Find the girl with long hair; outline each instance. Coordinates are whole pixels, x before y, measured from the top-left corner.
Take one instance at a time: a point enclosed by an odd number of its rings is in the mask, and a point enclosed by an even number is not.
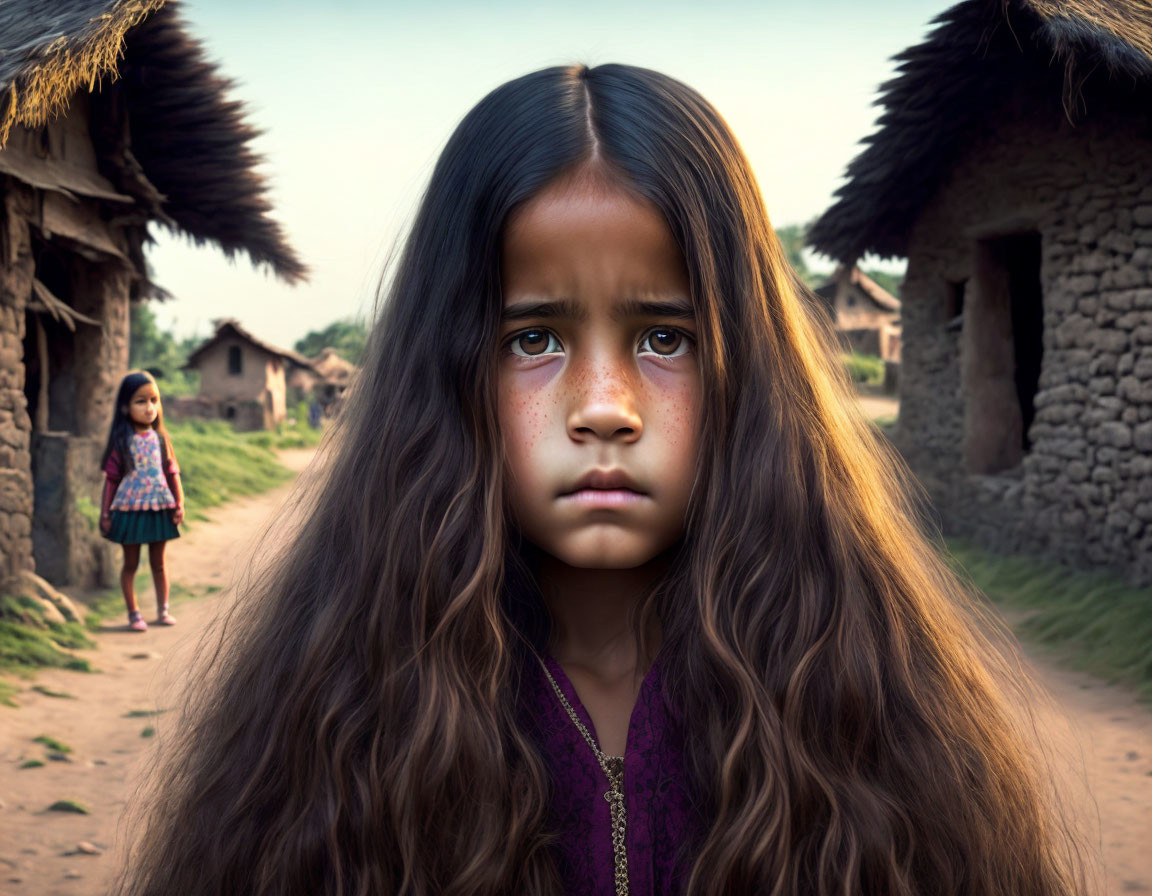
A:
[[[690,87],[652,70],[619,65],[550,67],[497,87],[462,120],[439,159],[385,297],[364,369],[329,446],[326,474],[280,561],[240,596],[169,763],[120,887],[123,894],[718,894],[1066,896],[1079,891],[1080,862],[1009,698],[1022,681],[972,621],[972,599],[944,560],[902,463],[858,409],[831,333],[785,261],[746,158],[720,115]]]
[[[164,556],[167,542],[179,537],[178,527],[184,516],[184,500],[179,468],[164,422],[159,390],[153,377],[146,370],[128,372],[118,387],[109,434],[101,462],[106,477],[101,506],[100,527],[103,536],[123,547],[121,586],[128,614],[128,628],[134,631],[147,631],[147,625],[138,606],[135,591],[135,581],[142,545],[147,544],[157,604],[157,624],[171,626],[177,621],[169,612],[169,586]]]

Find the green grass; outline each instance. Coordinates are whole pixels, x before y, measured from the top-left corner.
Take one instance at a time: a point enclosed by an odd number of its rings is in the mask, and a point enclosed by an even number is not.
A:
[[[0,705],[15,707],[19,705],[14,699],[15,695],[18,691],[17,687],[11,683],[0,679]]]
[[[91,814],[89,810],[78,802],[71,800],[59,800],[48,806],[46,811],[66,812],[86,815]]]
[[[872,419],[873,423],[887,439],[892,440],[895,435],[896,429],[898,425],[898,415],[887,415]]]
[[[1152,589],[1132,587],[1105,573],[1079,572],[1039,558],[995,555],[960,541],[949,541],[949,550],[957,563],[995,604],[1024,614],[1014,628],[1022,639],[1042,646],[1080,670],[1112,682],[1133,688],[1140,699],[1152,705]]]
[[[30,598],[23,596],[0,595],[0,670],[26,675],[39,668],[50,667],[68,668],[80,671],[92,671],[88,661],[69,654],[68,650],[93,647],[93,642],[86,636],[84,624],[73,622],[60,623],[46,620],[42,606]]]
[[[56,698],[71,699],[76,699],[75,696],[66,692],[56,691],[42,685],[36,685],[30,689],[45,696]]]
[[[155,728],[152,726],[148,726],[141,730],[141,738],[152,738],[155,734]]]
[[[36,759],[29,759],[20,764],[19,769],[26,769],[43,767],[45,764],[42,760]]]
[[[131,710],[123,715],[123,718],[146,718],[156,716],[164,713],[168,710],[163,709],[141,710],[137,709],[135,710]]]
[[[288,481],[294,475],[276,458],[275,449],[306,444],[306,435],[296,432],[300,427],[282,433],[270,432],[236,433],[225,421],[189,420],[168,427],[175,452],[179,461],[188,514],[191,519],[206,519],[202,511],[236,497],[260,493]]]
[[[872,384],[882,384],[884,380],[885,368],[883,360],[876,356],[853,353],[842,355],[843,363],[853,382]]]
[[[38,743],[43,745],[52,751],[65,754],[69,754],[73,752],[71,747],[48,735],[41,735],[33,739],[33,742]]]
[[[99,529],[100,507],[87,495],[81,495],[76,498],[74,503],[77,511],[80,516],[85,522],[90,531],[97,532]]]

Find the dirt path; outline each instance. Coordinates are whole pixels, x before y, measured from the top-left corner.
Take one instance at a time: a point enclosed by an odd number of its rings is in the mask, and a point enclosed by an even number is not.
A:
[[[208,625],[222,609],[227,591],[206,598],[172,603],[178,624],[171,628],[152,626],[144,634],[127,631],[123,617],[110,617],[96,637],[97,649],[81,652],[101,673],[90,675],[52,669],[39,674],[33,683],[76,698],[52,698],[26,688],[16,696],[20,708],[0,707],[0,893],[10,896],[92,896],[106,893],[108,883],[120,864],[124,832],[119,819],[143,771],[148,769],[165,741],[166,712],[150,718],[139,713],[173,708],[172,693]],[[171,581],[192,589],[225,588],[236,573],[245,570],[257,537],[281,515],[292,483],[253,498],[241,499],[212,511],[208,522],[195,522],[166,552]],[[45,759],[47,749],[32,740],[45,734],[73,748],[68,761],[47,761],[43,767],[20,769],[25,759]],[[303,471],[314,454],[311,450],[281,452],[281,460],[296,472]],[[90,815],[44,811],[57,800],[73,800],[89,810]],[[137,593],[146,619],[155,617],[155,598],[149,589]],[[95,847],[96,855],[78,851],[81,842]],[[147,728],[155,729],[155,737],[141,736]]]
[[[146,634],[129,633],[116,618],[97,636],[98,648],[85,653],[102,674],[86,675],[59,670],[42,673],[34,683],[74,695],[75,699],[53,698],[25,689],[18,696],[19,708],[0,707],[0,893],[11,896],[95,896],[106,891],[107,882],[123,860],[120,816],[139,778],[165,742],[165,715],[142,717],[131,713],[173,707],[174,693],[205,629],[222,608],[227,592],[173,606],[180,624],[170,630],[152,626]],[[1034,658],[1038,673],[1059,702],[1057,713],[1040,716],[1045,739],[1076,768],[1091,794],[1086,797],[1073,785],[1065,789],[1089,828],[1097,823],[1109,894],[1152,891],[1152,714],[1124,691],[1064,670],[1042,658]],[[248,565],[255,537],[281,519],[289,485],[258,497],[235,502],[212,513],[212,521],[195,525],[170,551],[171,580],[189,586],[225,586]],[[41,768],[19,769],[25,759],[44,758],[47,750],[32,739],[47,734],[74,748],[67,762],[49,761]],[[88,815],[44,811],[49,804],[61,799],[73,799],[89,809]],[[297,470],[305,469],[311,452],[288,452],[283,459]],[[141,600],[147,617],[155,607],[150,593]],[[99,851],[93,855],[76,851],[82,841]],[[157,728],[157,737],[141,737],[146,726]]]

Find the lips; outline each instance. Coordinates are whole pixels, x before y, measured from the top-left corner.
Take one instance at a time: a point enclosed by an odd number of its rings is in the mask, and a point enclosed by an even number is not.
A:
[[[596,469],[585,474],[574,484],[572,488],[562,493],[563,497],[586,491],[627,491],[642,495],[645,494],[627,473],[619,469],[600,470]]]

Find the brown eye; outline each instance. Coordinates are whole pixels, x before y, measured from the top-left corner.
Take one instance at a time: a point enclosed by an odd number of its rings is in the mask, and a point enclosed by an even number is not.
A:
[[[685,334],[678,330],[671,328],[656,328],[649,331],[641,346],[646,347],[654,354],[665,357],[676,357],[685,353],[689,346],[689,341]]]
[[[510,343],[510,348],[514,354],[523,357],[536,357],[556,350],[559,346],[555,336],[547,331],[539,329],[532,329],[523,332],[513,337]]]

